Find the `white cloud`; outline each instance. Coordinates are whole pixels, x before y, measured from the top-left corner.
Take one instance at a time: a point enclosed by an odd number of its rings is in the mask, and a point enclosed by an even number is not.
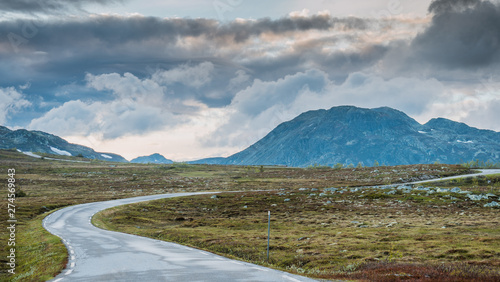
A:
[[[31,83],[29,82],[25,83],[24,85],[20,85],[19,88],[19,89],[24,90],[29,89],[31,87]]]
[[[171,70],[166,70],[158,71],[153,75],[152,79],[160,83],[168,85],[170,84],[179,83],[196,88],[200,88],[204,86],[210,82],[212,78],[215,67],[212,62],[204,62],[194,66],[190,66],[186,64],[180,66]]]
[[[36,119],[32,120],[28,128],[49,132],[57,135],[78,134],[85,135],[96,129],[93,123],[94,120],[99,113],[95,111],[102,105],[99,103],[94,103],[93,105],[84,103],[79,100],[78,100],[65,103],[61,106],[52,109],[41,117]]]
[[[258,79],[254,80],[252,85],[241,91],[236,94],[230,105],[224,108],[224,112],[223,123],[215,131],[205,138],[202,138],[204,144],[208,146],[228,146],[241,148],[249,145],[262,137],[280,123],[286,120],[294,117],[292,112],[287,110],[302,93],[312,91],[323,91],[328,83],[328,79],[325,73],[316,70],[312,70],[303,73],[299,73],[285,77],[276,81],[262,81]]]
[[[71,142],[84,145],[89,146],[100,152],[111,152],[120,154],[129,160],[135,157],[149,155],[153,153],[160,153],[167,158],[177,161],[185,161],[217,156],[227,156],[235,152],[240,149],[239,147],[221,146],[215,146],[208,148],[201,146],[199,140],[215,130],[224,120],[225,116],[221,110],[204,108],[197,116],[192,116],[189,120],[174,127],[170,127],[142,134],[129,135],[120,137],[115,139],[103,139],[101,135],[94,134],[74,136],[68,136],[66,139]]]
[[[370,108],[386,106],[400,110],[411,116],[414,116],[426,111],[428,105],[444,94],[444,86],[438,81],[434,79],[424,79],[400,77],[389,79],[385,79],[378,76],[364,73],[354,73],[349,75],[345,82],[340,85],[330,84],[330,87],[326,93],[313,93],[310,97],[303,96],[297,104],[306,103],[314,107],[321,108],[322,105],[344,105],[346,104]]]
[[[463,122],[471,126],[479,128],[500,131],[500,126],[498,122],[500,119],[500,113],[498,110],[500,107],[500,91],[491,92],[485,91],[480,87],[475,91],[471,92],[461,91],[448,91],[447,95],[444,95],[431,104],[426,111],[417,118],[423,122],[438,117],[444,117],[453,120]]]
[[[210,63],[203,63],[193,67],[184,66],[168,71],[158,71],[150,78],[141,79],[130,73],[123,74],[113,73],[99,75],[87,74],[85,79],[87,83],[87,88],[102,92],[107,91],[112,93],[111,100],[85,102],[80,100],[69,101],[52,109],[40,117],[31,121],[29,128],[46,131],[63,136],[88,136],[92,135],[101,140],[116,139],[127,136],[142,135],[161,130],[170,130],[175,127],[193,120],[205,106],[205,105],[194,100],[180,96],[170,95],[167,88],[164,84],[178,82],[186,83],[193,82],[194,86],[199,87],[209,82],[214,66]]]
[[[17,112],[23,108],[30,106],[31,102],[27,101],[22,93],[18,92],[14,87],[10,87],[6,88],[0,88],[0,124],[5,124],[7,121],[9,115]]]
[[[310,71],[302,72],[287,76],[278,80],[269,82],[263,81],[256,79],[251,86],[239,92],[232,101],[230,107],[241,113],[252,117],[256,116],[265,111],[269,108],[279,104],[284,105],[289,105],[302,93],[309,90],[316,91],[322,91],[328,82],[327,75],[321,71],[311,70]]]
[[[236,72],[236,76],[234,77],[229,81],[228,90],[233,90],[237,89],[250,80],[250,75],[248,74],[243,70],[237,70]]]
[[[98,91],[110,91],[114,94],[112,101],[83,102],[79,100],[69,101],[58,107],[54,108],[39,118],[32,120],[29,128],[48,131],[63,136],[72,136],[96,134],[103,139],[115,139],[122,136],[144,134],[149,132],[163,129],[167,127],[172,127],[183,121],[183,117],[175,114],[172,109],[180,110],[186,108],[197,111],[196,104],[192,104],[189,100],[185,101],[168,100],[165,93],[167,88],[150,79],[140,79],[129,72],[122,75],[115,73],[96,75],[86,74],[87,86]]]
[[[99,91],[109,90],[113,92],[118,99],[129,99],[141,104],[156,105],[163,103],[163,97],[166,92],[166,87],[160,85],[156,82],[150,79],[146,79],[142,80],[130,73],[126,73],[122,76],[117,73],[112,73],[108,74],[104,74],[96,76],[91,74],[86,75],[87,86]]]
[[[442,84],[435,79],[422,80],[411,78],[404,78],[384,79],[377,76],[360,73],[351,74],[344,83],[338,85],[329,80],[326,73],[316,70],[311,70],[306,72],[288,76],[276,81],[266,82],[255,80],[252,86],[237,93],[230,106],[225,107],[226,123],[204,140],[206,146],[221,145],[239,146],[243,148],[257,141],[281,123],[292,119],[305,111],[330,108],[341,105],[352,105],[371,108],[386,106],[392,107],[403,111],[411,116],[416,116],[425,112],[429,104],[444,95]]]
[[[162,108],[138,103],[128,99],[123,100],[115,100],[107,103],[101,102],[85,103],[79,100],[67,102],[62,105],[51,110],[43,116],[34,120],[33,119],[28,128],[46,131],[62,136],[66,136],[98,134],[102,139],[115,139],[122,136],[144,134],[151,131],[160,130],[166,127],[173,127],[183,119],[168,112],[162,111]]]

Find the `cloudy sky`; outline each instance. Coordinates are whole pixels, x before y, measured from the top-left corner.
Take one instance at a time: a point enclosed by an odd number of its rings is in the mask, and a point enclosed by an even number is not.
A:
[[[307,0],[193,0],[189,1],[157,0],[1,0],[0,8],[0,124],[13,129],[22,128],[45,131],[97,150],[118,153],[129,159],[158,152],[171,159],[181,161],[216,156],[227,156],[247,147],[264,136],[280,123],[291,119],[304,111],[350,105],[369,108],[387,106],[399,109],[423,124],[433,117],[444,117],[480,128],[500,131],[500,3],[496,0],[483,1],[477,0]]]

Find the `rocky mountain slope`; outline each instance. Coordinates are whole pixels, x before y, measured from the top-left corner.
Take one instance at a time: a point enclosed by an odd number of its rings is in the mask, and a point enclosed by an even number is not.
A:
[[[465,124],[441,118],[433,119],[422,125],[402,112],[387,107],[372,109],[367,109],[350,106],[342,106],[326,110],[310,111],[302,114],[290,121],[281,124],[266,136],[248,148],[227,158],[216,159],[218,164],[255,165],[284,165],[298,167],[304,167],[317,164],[330,166],[340,163],[346,165],[351,164],[356,165],[360,163],[366,166],[371,166],[377,163],[388,165],[421,164],[438,162],[453,164],[474,160],[500,162],[500,133],[488,130],[482,130],[470,127]]]
[[[40,131],[30,131],[23,129],[13,131],[0,125],[0,149],[10,149],[15,148],[23,152],[36,152],[60,155],[73,156],[82,156],[86,158],[108,161],[123,162],[128,162],[122,156],[110,153],[102,153],[96,152],[92,149],[84,146],[70,143],[60,137]]]

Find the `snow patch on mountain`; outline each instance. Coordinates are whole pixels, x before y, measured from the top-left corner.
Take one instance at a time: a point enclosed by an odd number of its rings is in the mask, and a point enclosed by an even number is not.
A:
[[[41,158],[42,157],[31,152],[24,152],[18,149],[17,150],[17,151],[31,157],[37,158]]]
[[[72,154],[70,152],[62,150],[59,149],[51,146],[50,149],[54,152],[59,155],[72,156]]]

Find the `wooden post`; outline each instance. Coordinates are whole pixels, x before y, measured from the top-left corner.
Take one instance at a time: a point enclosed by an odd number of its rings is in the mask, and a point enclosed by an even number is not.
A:
[[[271,218],[270,211],[268,211],[268,230],[267,251],[267,260],[269,263],[269,253],[270,237],[270,220]]]

